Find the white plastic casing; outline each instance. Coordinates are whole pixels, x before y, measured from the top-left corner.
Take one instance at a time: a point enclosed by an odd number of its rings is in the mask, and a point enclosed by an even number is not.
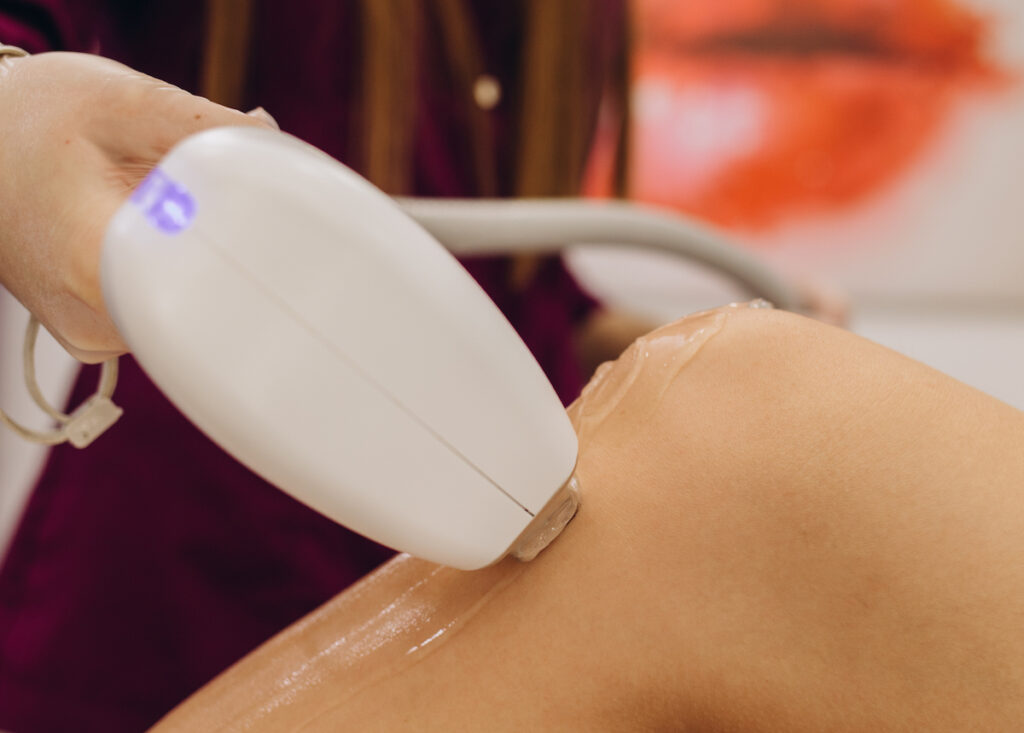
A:
[[[463,570],[481,567],[500,559],[534,516],[571,476],[577,455],[576,436],[554,391],[524,344],[489,298],[447,251],[371,184],[316,149],[280,132],[242,127],[209,130],[190,137],[174,148],[111,221],[102,253],[102,283],[106,304],[126,343],[152,379],[193,422],[230,453],[278,487],[332,519],[387,546]]]

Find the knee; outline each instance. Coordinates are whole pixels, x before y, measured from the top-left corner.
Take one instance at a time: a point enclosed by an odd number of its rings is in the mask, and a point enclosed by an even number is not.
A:
[[[723,477],[741,470],[758,470],[765,478],[786,468],[786,456],[798,450],[809,451],[837,425],[847,423],[868,390],[879,387],[867,378],[878,353],[864,354],[877,348],[848,333],[790,313],[770,310],[729,308],[686,318],[637,341],[615,364],[604,366],[573,410],[583,444],[596,443],[637,463],[674,456],[677,464],[685,454],[692,470]]]
[[[697,353],[668,390],[659,416],[665,421],[662,429],[686,438],[688,445],[677,442],[677,448],[703,452],[730,476],[739,470],[766,480],[783,481],[792,479],[796,473],[803,477],[836,457],[836,448],[871,432],[874,423],[885,420],[892,404],[905,396],[905,389],[921,381],[921,366],[841,329],[784,311],[746,309],[730,312],[720,331]]]
[[[682,364],[641,343],[604,373],[596,399],[576,410],[577,425],[583,424],[579,470],[584,487],[596,488],[584,501],[617,519],[625,532],[646,537],[644,545],[686,559],[701,554],[736,558],[759,554],[756,547],[774,547],[775,553],[799,553],[824,542],[859,504],[847,495],[849,482],[865,474],[863,467],[885,459],[889,430],[878,430],[891,419],[891,401],[901,399],[909,381],[904,372],[912,363],[848,333],[789,313],[761,310],[733,310]],[[699,323],[683,321],[675,335],[691,334]],[[646,371],[635,366],[646,352]],[[676,338],[678,348],[687,348],[686,338]],[[602,410],[610,403],[620,397],[606,416]]]
[[[793,495],[793,477],[800,473],[802,486],[837,426],[848,423],[860,388],[846,371],[861,361],[847,353],[860,347],[854,336],[792,314],[760,309],[730,309],[717,313],[690,317],[637,342],[614,364],[604,366],[571,411],[580,435],[580,479],[604,487],[600,500],[615,503],[615,513],[632,519],[647,532],[687,525],[696,517],[738,518],[773,496]]]
[[[978,609],[1007,586],[1005,572],[989,585],[980,569],[1000,566],[962,549],[992,547],[991,518],[1019,517],[1015,493],[997,511],[986,505],[1002,493],[984,488],[1011,474],[1004,447],[986,447],[969,430],[1021,424],[1019,418],[942,375],[851,334],[786,313],[737,310],[679,369],[665,358],[649,364],[651,374],[635,368],[644,352],[639,349],[605,374],[642,384],[623,398],[590,439],[580,442],[585,504],[579,520],[582,564],[601,556],[603,577],[643,577],[621,601],[625,609],[641,608],[660,635],[664,669],[677,669],[681,649],[697,682],[693,696],[714,695],[739,707],[789,701],[779,709],[797,711],[803,703],[789,694],[810,684],[836,695],[883,700],[887,692],[869,661],[884,656],[927,691],[944,670],[964,670],[975,648],[945,645],[934,630],[954,628],[982,644],[990,659],[1006,660],[985,631],[992,617],[961,611],[969,590]],[[986,465],[998,467],[981,480],[976,475]],[[960,445],[971,445],[972,460],[965,461]]]

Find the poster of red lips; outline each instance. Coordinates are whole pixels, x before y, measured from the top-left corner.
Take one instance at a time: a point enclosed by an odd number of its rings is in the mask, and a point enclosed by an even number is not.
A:
[[[633,198],[680,211],[713,223],[787,272],[836,283],[858,301],[979,299],[1024,302],[1024,55],[1024,3],[1019,0],[716,0],[712,2],[634,0],[636,27],[631,184]],[[660,267],[639,267],[649,290],[682,287],[675,279],[660,280]],[[590,192],[600,195],[605,171],[600,150],[593,158]]]

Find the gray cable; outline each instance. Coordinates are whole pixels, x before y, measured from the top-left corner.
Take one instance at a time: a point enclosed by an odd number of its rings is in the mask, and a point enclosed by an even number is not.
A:
[[[727,276],[754,297],[764,298],[782,309],[803,312],[806,306],[793,287],[753,255],[730,242],[726,235],[674,212],[618,201],[599,201],[583,199],[441,199],[401,197],[396,200],[407,213],[455,254],[503,254],[556,252],[573,245],[622,245],[659,250],[705,265]]]

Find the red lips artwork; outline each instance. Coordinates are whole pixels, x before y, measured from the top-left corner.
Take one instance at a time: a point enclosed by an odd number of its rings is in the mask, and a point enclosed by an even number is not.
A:
[[[991,21],[948,0],[716,0],[712,2],[679,2],[675,0],[635,0],[638,36],[635,60],[634,127],[631,190],[637,199],[686,211],[735,231],[757,234],[798,218],[853,206],[894,182],[927,152],[954,104],[964,93],[988,92],[1003,86],[1010,77],[985,57]],[[591,194],[607,193],[597,181],[606,180],[608,155],[598,148],[591,165],[588,189]]]

